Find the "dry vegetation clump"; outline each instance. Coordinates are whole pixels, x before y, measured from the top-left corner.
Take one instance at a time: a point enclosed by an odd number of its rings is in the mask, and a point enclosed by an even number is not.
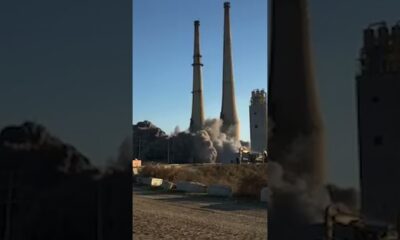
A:
[[[244,197],[259,197],[261,189],[267,185],[267,164],[259,165],[245,165],[228,164],[224,165],[191,166],[182,166],[178,167],[174,166],[169,167],[160,165],[148,165],[143,168],[140,175],[147,177],[155,177],[174,182],[181,181],[193,181],[200,182],[207,185],[218,184],[228,185],[232,187],[234,195]]]
[[[159,178],[173,182],[180,181],[197,181],[196,175],[195,171],[192,170],[187,168],[179,167],[174,167],[176,166],[169,167],[158,165],[147,165],[141,169],[140,174],[145,177],[152,177]]]

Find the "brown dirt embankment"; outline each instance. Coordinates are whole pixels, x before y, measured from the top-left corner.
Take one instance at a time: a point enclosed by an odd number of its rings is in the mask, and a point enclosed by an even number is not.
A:
[[[174,182],[181,181],[193,181],[200,182],[207,185],[218,184],[228,185],[232,187],[234,196],[243,197],[259,198],[261,189],[267,185],[267,164],[253,165],[247,165],[227,164],[225,165],[214,165],[184,166],[186,165],[179,166],[157,165],[147,165],[141,169],[141,175],[147,177],[155,177]]]

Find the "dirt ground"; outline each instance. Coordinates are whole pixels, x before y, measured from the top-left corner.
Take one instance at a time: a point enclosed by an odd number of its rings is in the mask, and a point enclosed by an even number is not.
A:
[[[267,211],[266,206],[259,202],[209,197],[202,195],[173,194],[139,188],[135,188],[133,196],[133,238],[136,240],[146,240],[169,239],[180,240],[225,239],[229,240],[240,239],[257,240],[266,239],[267,231]]]

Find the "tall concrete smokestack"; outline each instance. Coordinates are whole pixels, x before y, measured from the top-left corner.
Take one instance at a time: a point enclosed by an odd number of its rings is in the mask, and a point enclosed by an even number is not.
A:
[[[324,145],[323,126],[313,71],[309,31],[308,7],[307,0],[270,0],[270,17],[271,15],[269,85],[268,112],[272,127],[269,136],[269,155],[271,160],[278,162],[286,169],[298,176],[306,177],[311,185],[321,185],[325,180]]]
[[[193,76],[192,107],[192,111],[190,125],[190,131],[195,132],[202,129],[204,122],[204,115],[203,98],[202,91],[203,87],[202,80],[202,72],[201,67],[204,65],[201,63],[200,44],[200,36],[199,29],[200,21],[194,21],[194,53],[193,57],[194,61],[192,65],[193,67]]]
[[[240,131],[239,120],[237,114],[235,96],[234,82],[233,71],[232,56],[231,43],[230,20],[230,3],[225,1],[224,6],[224,31],[223,54],[223,87],[222,106],[221,113],[220,117],[223,121],[222,131],[226,133],[231,137],[239,141],[240,135]]]
[[[224,2],[224,9],[225,10],[224,17],[224,50],[223,63],[222,86],[222,100],[221,119],[223,120],[222,131],[226,133],[231,137],[239,141],[240,135],[240,131],[239,120],[237,116],[236,107],[235,90],[235,86],[233,76],[232,52],[231,43],[231,31],[229,11],[230,6],[230,2]]]

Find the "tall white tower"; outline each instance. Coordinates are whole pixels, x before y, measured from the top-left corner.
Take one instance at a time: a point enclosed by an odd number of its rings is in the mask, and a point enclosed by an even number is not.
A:
[[[267,149],[267,136],[268,132],[267,121],[267,98],[265,90],[257,90],[259,89],[252,91],[251,101],[249,109],[250,119],[250,138],[251,150],[254,152],[262,152]]]

